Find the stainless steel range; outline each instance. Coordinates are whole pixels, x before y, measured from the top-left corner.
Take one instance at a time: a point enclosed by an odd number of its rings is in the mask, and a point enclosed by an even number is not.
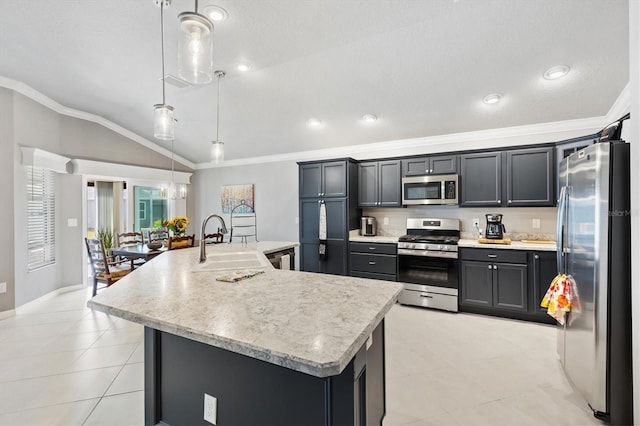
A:
[[[399,238],[398,247],[399,272],[398,280],[404,283],[404,290],[400,295],[398,301],[403,304],[441,309],[454,312],[458,312],[458,242],[460,235],[460,224],[458,219],[408,218],[407,223],[407,234]]]

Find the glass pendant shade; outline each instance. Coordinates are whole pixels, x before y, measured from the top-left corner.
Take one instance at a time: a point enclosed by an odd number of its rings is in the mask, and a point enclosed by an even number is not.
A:
[[[173,181],[169,184],[168,193],[168,197],[173,200],[177,199],[176,198],[177,193],[177,189],[175,184]]]
[[[153,106],[155,110],[154,117],[154,137],[163,140],[173,140],[175,136],[175,123],[173,114],[174,112],[174,108],[165,104],[157,104]]]
[[[224,160],[224,143],[221,141],[217,140],[212,142],[211,151],[211,160],[216,164],[218,164]]]
[[[207,84],[212,81],[213,71],[213,25],[209,19],[204,16],[197,13],[189,12],[183,12],[179,16],[178,69],[179,76],[189,82],[196,85]]]

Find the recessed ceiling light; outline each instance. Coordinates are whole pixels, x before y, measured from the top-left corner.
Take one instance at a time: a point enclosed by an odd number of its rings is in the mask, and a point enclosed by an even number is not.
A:
[[[376,115],[372,114],[367,114],[362,117],[362,121],[365,123],[370,124],[376,122],[378,118]]]
[[[558,65],[560,66],[555,66],[551,68],[544,72],[543,77],[548,80],[558,79],[559,78],[563,77],[569,72],[570,68],[569,66],[563,65]]]
[[[486,104],[495,104],[499,102],[501,100],[502,96],[503,95],[499,94],[495,93],[497,94],[492,94],[488,95],[483,98],[483,102]]]
[[[236,65],[236,69],[241,72],[246,72],[250,70],[251,68],[251,66],[245,63],[239,63],[237,64]]]
[[[316,127],[314,128],[320,127],[323,123],[323,121],[317,118],[311,118],[307,120],[307,124],[311,127]]]
[[[205,16],[206,16],[213,21],[219,22],[227,19],[228,14],[226,10],[218,6],[214,5],[208,5],[203,8],[203,12]]]

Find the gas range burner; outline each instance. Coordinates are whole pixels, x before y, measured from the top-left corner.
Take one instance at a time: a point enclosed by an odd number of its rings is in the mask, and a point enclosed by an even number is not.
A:
[[[403,236],[399,237],[399,242],[427,243],[438,244],[442,244],[457,245],[460,236],[436,235],[424,235],[408,234]]]

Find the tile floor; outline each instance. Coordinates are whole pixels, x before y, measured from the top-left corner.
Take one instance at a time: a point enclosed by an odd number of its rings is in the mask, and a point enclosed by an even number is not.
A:
[[[467,314],[454,314],[395,305],[387,318],[387,416],[383,425],[531,425],[579,425],[600,424],[591,415],[582,399],[573,392],[561,373],[555,354],[555,331],[553,327]],[[16,316],[0,321],[0,425],[140,425],[144,424],[143,405],[143,330],[141,326],[85,308],[88,293],[82,289],[44,297],[18,308]]]

